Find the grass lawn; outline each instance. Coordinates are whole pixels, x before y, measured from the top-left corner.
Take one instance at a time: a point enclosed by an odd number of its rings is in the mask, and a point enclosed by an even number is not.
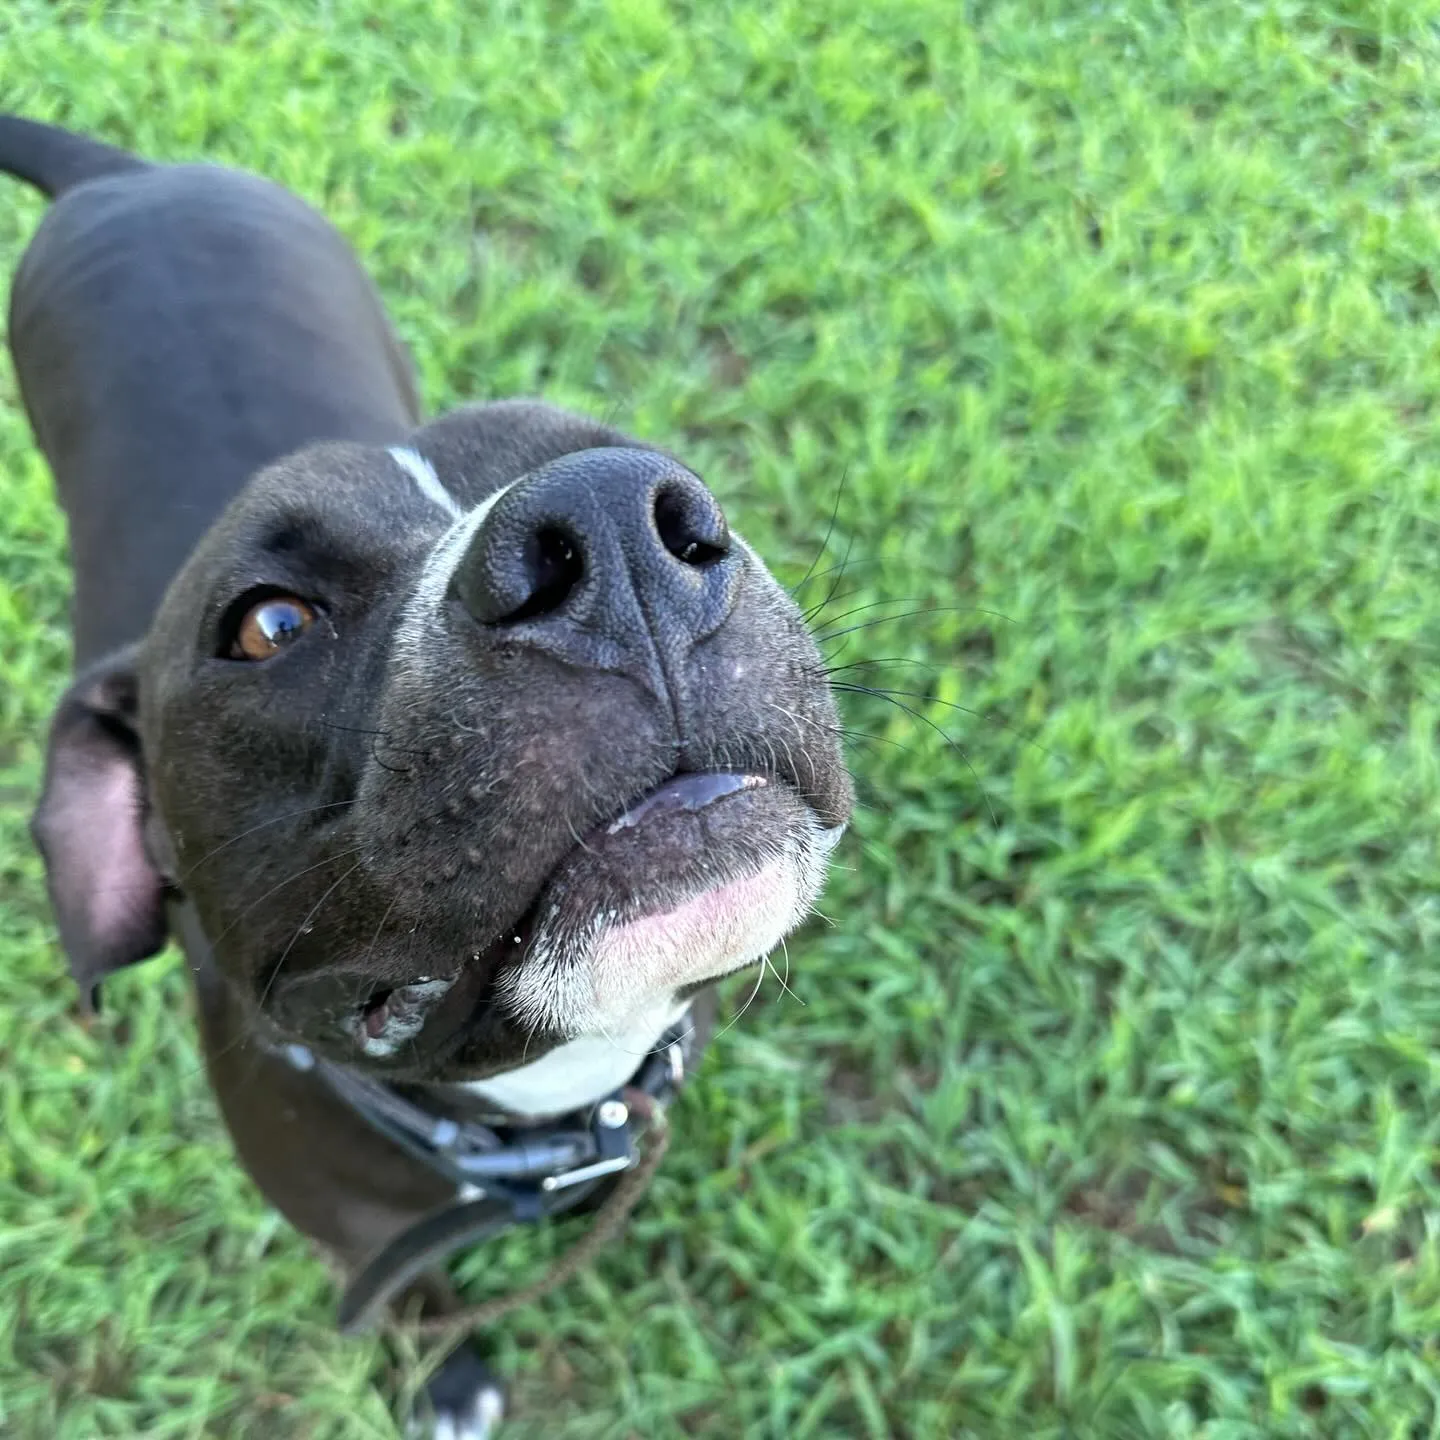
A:
[[[845,679],[901,693],[844,695],[863,804],[819,920],[790,946],[792,1000],[772,982],[713,1050],[676,1112],[676,1145],[625,1246],[500,1336],[522,1437],[906,1437],[941,1440],[1440,1436],[1440,858],[1440,434],[1440,6],[1425,3],[893,0],[283,3],[114,5],[7,0],[0,23],[0,105],[90,130],[159,158],[211,158],[260,169],[321,205],[361,249],[418,360],[428,407],[536,391],[680,450],[711,478],[741,528],[791,584],[806,574],[836,509],[828,552],[803,590]],[[234,1164],[200,1072],[183,969],[173,956],[119,978],[93,1031],[78,1026],[25,824],[67,659],[65,535],[6,365],[0,373],[0,1123],[0,1432],[9,1437],[393,1437],[378,1347],[336,1337],[332,1280]],[[467,1267],[520,1283],[567,1234],[518,1234]],[[0,272],[8,276],[43,208],[28,190],[0,189]]]

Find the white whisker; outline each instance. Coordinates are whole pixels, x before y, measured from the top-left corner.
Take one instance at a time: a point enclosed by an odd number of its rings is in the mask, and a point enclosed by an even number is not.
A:
[[[714,1038],[717,1040],[737,1024],[751,1006],[758,995],[764,980],[767,967],[762,964],[755,985],[743,1006],[727,1025],[717,1032]]]
[[[776,973],[772,962],[767,958],[764,963],[768,965],[776,977],[784,993],[788,995],[803,1007],[807,1004],[788,984],[788,977],[790,969],[790,961],[788,953],[788,946],[782,937],[781,943],[782,949],[785,955],[786,971],[783,977]]]

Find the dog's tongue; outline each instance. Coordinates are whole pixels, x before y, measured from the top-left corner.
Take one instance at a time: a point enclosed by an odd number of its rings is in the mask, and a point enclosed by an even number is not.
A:
[[[607,832],[612,835],[637,826],[656,815],[681,811],[698,811],[718,800],[741,791],[760,788],[769,783],[763,776],[733,772],[708,772],[679,775],[652,791],[607,827]]]

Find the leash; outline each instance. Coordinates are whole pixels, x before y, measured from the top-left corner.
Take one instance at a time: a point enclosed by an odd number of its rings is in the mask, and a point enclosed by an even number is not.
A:
[[[407,1286],[459,1250],[481,1242],[518,1223],[534,1223],[569,1212],[607,1183],[612,1187],[595,1214],[591,1229],[567,1249],[540,1278],[518,1291],[433,1317],[406,1316],[404,1323],[421,1335],[482,1327],[554,1291],[583,1269],[617,1233],[651,1184],[669,1144],[664,1107],[684,1082],[690,1029],[672,1029],[627,1086],[587,1109],[524,1129],[502,1120],[495,1125],[434,1115],[384,1083],[316,1056],[303,1046],[286,1046],[285,1057],[295,1068],[315,1075],[356,1114],[422,1163],[455,1184],[461,1198],[411,1224],[380,1249],[345,1288],[338,1312],[343,1334],[373,1330]]]

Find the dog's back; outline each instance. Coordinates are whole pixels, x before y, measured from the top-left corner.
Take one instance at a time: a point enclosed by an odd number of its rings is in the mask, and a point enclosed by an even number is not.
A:
[[[17,117],[0,116],[0,167],[56,199],[22,260],[10,295],[10,343],[29,420],[56,476],[76,563],[76,651],[80,663],[138,636],[172,575],[224,505],[254,470],[306,444],[327,438],[387,443],[403,436],[419,419],[412,372],[370,282],[343,238],[323,217],[285,189],[247,173],[204,165],[154,166],[113,147]],[[144,478],[119,486],[116,476]]]

